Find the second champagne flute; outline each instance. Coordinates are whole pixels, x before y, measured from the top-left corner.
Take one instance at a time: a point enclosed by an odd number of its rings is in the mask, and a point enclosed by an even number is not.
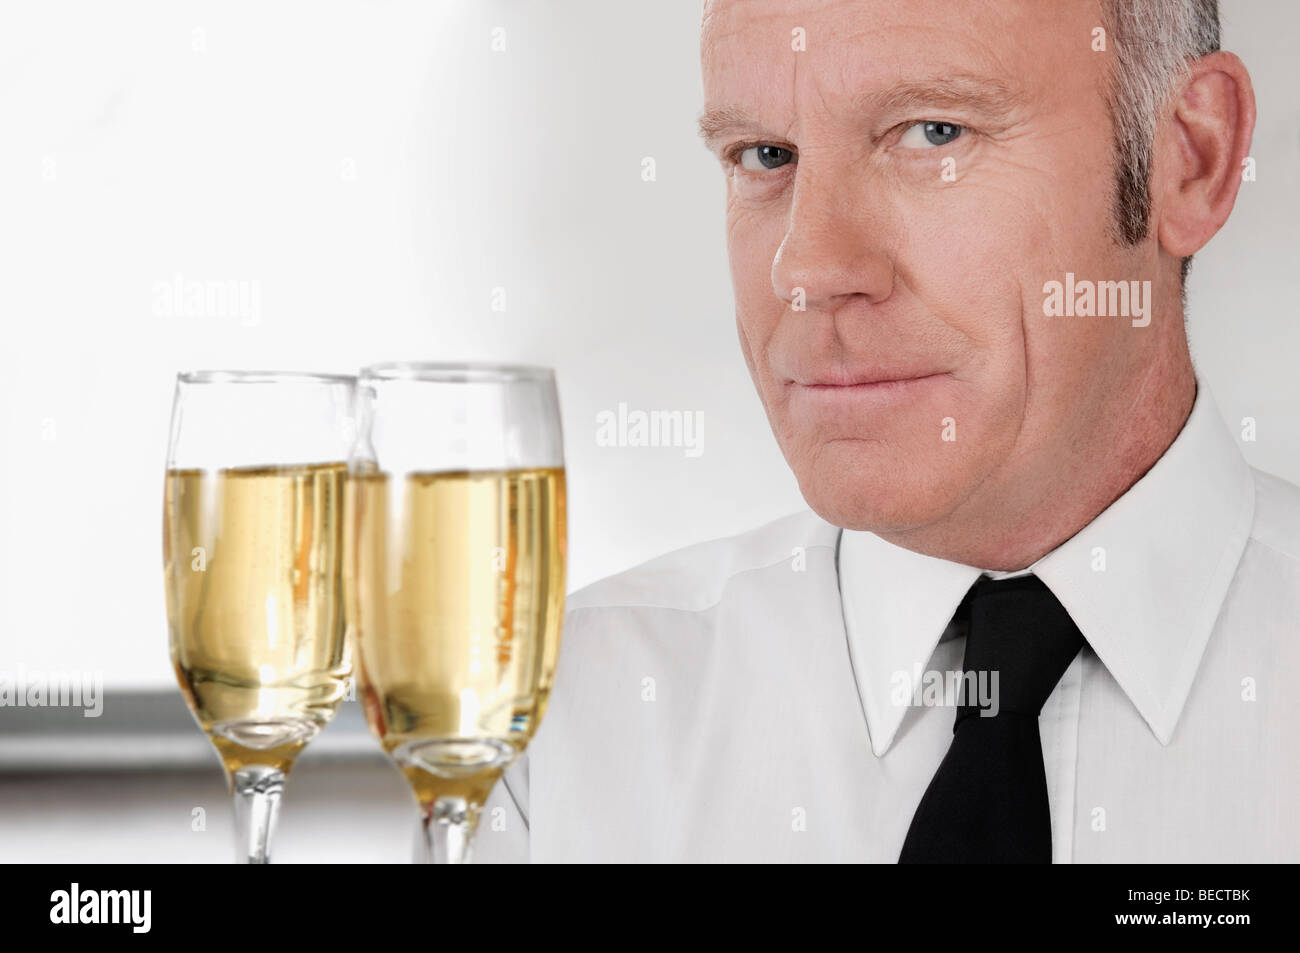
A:
[[[422,824],[416,859],[467,863],[480,808],[505,767],[524,750],[544,714],[558,652],[565,588],[565,479],[557,399],[552,372],[539,367],[392,363],[368,368],[361,373],[358,395],[360,439],[349,469],[346,557],[348,612],[363,703],[370,726],[407,780],[420,807]]]
[[[281,794],[294,759],[336,713],[351,669],[346,651],[342,585],[343,496],[347,450],[352,441],[353,378],[328,375],[238,371],[184,373],[177,378],[164,498],[164,558],[171,656],[184,698],[221,758],[234,796],[238,861],[267,863]]]

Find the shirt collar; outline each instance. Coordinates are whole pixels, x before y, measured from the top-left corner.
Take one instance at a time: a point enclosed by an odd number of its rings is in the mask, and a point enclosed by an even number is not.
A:
[[[1193,409],[1177,438],[1147,473],[1082,530],[1029,567],[1055,593],[1101,661],[1163,745],[1169,744],[1224,598],[1250,534],[1254,511],[1254,479],[1207,386],[1199,380]],[[926,666],[966,592],[981,574],[981,569],[907,551],[870,533],[844,530],[839,547],[840,591],[851,654],[875,755],[882,756],[891,745],[908,707],[896,699],[899,688]]]

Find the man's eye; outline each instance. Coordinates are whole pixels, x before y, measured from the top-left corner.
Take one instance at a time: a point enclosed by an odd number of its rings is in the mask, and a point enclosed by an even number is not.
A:
[[[759,145],[742,150],[739,156],[739,163],[742,168],[751,171],[760,171],[771,170],[787,164],[795,158],[792,150],[770,145]]]
[[[958,138],[964,131],[964,127],[941,121],[929,121],[913,124],[903,134],[898,144],[904,148],[927,149],[948,144]]]

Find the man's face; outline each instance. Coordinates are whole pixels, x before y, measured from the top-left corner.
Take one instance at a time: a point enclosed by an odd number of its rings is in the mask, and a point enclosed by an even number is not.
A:
[[[1111,53],[1092,50],[1099,5],[1079,0],[717,0],[706,7],[702,41],[707,133],[727,175],[727,232],[741,346],[776,436],[810,506],[836,526],[904,534],[959,513],[996,512],[1011,499],[1033,500],[1082,454],[1096,454],[1099,422],[1115,387],[1135,373],[1154,331],[1122,317],[1044,317],[1046,281],[1152,279],[1157,261],[1153,243],[1123,250],[1112,239],[1113,139],[1104,94]]]

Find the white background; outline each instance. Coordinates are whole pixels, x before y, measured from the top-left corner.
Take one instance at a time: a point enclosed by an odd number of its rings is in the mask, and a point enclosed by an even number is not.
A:
[[[169,686],[161,566],[161,484],[174,372],[203,366],[349,371],[374,360],[485,359],[552,364],[559,373],[570,475],[571,588],[690,542],[740,531],[803,506],[739,358],[723,239],[721,171],[697,141],[699,0],[224,2],[4,3],[0,29],[0,668],[101,670],[110,687]],[[1259,441],[1243,445],[1251,463],[1300,483],[1300,328],[1293,303],[1300,286],[1300,108],[1295,51],[1300,5],[1235,0],[1225,4],[1225,41],[1252,69],[1259,101],[1258,181],[1245,185],[1229,225],[1198,258],[1190,286],[1192,352],[1229,422],[1256,417]],[[703,413],[703,455],[690,460],[681,449],[598,448],[596,414],[628,407]],[[244,281],[261,294],[258,318],[160,315],[154,285],[183,281]],[[506,51],[492,52],[493,28],[505,28]],[[506,289],[506,311],[492,311],[493,288]],[[657,180],[642,180],[643,158],[655,159]]]

